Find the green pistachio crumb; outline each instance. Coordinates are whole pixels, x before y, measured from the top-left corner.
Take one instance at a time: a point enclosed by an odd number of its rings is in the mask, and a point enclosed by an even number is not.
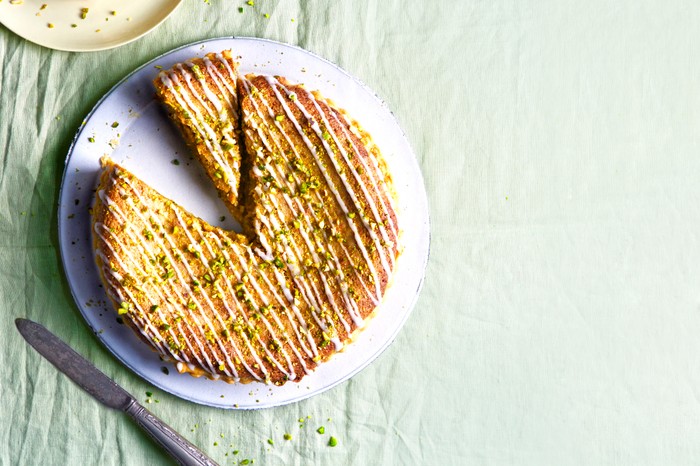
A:
[[[180,161],[177,159],[173,159],[171,162],[172,164],[178,166],[176,165],[180,165]]]
[[[88,140],[91,143],[95,143],[95,138],[93,137],[89,137]]]
[[[122,302],[118,310],[118,314],[121,315],[128,313],[131,306],[130,303],[126,302]]]
[[[334,447],[337,446],[338,442],[336,438],[332,436],[331,436],[329,440],[328,444],[330,447]]]
[[[244,8],[243,7],[239,7],[238,10],[239,13],[243,13],[244,12]]]
[[[273,445],[274,445],[274,441],[270,438],[268,438],[267,441],[268,444]]]
[[[285,440],[292,440],[292,435],[289,433],[285,433],[283,436]]]
[[[322,426],[318,428],[317,431],[320,434],[324,434],[325,432],[325,428],[326,427]]]
[[[148,391],[145,392],[145,393],[147,397],[151,397],[153,394],[152,392]]]

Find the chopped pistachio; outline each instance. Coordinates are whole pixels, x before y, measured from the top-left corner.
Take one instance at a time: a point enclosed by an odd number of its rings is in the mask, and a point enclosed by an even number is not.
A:
[[[338,442],[336,438],[332,436],[331,436],[329,440],[328,444],[330,447],[334,447],[337,446]]]
[[[320,434],[324,434],[325,432],[325,428],[326,427],[322,426],[318,428],[317,431]]]

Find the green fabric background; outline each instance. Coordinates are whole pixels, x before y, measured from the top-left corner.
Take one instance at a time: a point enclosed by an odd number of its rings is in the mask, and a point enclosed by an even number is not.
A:
[[[186,0],[166,22],[143,39],[110,51],[79,54],[53,51],[31,44],[0,26],[0,405],[0,464],[168,464],[168,458],[123,415],[101,407],[24,344],[12,320],[21,315],[43,323],[142,401],[151,387],[117,362],[89,331],[70,296],[57,252],[57,196],[65,157],[75,130],[98,99],[128,72],[154,57],[184,43],[224,35],[263,37],[298,45],[333,61],[374,89],[395,113],[415,151],[423,171],[431,207],[432,253],[424,289],[412,316],[390,349],[355,378],[324,394],[288,407],[235,413],[198,406],[157,391],[150,409],[222,463],[253,457],[256,464],[698,464],[700,460],[700,152],[700,5],[693,1],[434,1],[374,0],[369,2],[261,0],[239,15],[243,0]],[[337,448],[325,446],[329,435],[339,438]],[[298,418],[312,416],[300,429]],[[325,436],[313,431],[324,424]]]

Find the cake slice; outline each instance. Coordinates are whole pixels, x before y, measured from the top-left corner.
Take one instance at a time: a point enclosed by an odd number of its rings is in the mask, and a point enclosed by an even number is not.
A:
[[[154,81],[157,96],[164,106],[170,118],[175,124],[214,184],[220,196],[229,209],[235,211],[238,204],[241,160],[238,119],[237,77],[236,72],[237,64],[233,59],[229,50],[218,53],[211,53],[202,58],[196,58],[177,64],[170,69],[161,71]]]

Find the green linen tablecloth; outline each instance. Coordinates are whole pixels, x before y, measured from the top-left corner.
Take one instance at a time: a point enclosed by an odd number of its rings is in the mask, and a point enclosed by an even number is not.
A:
[[[143,401],[150,390],[159,401],[148,407],[224,465],[254,458],[256,464],[698,464],[700,460],[700,265],[700,5],[692,1],[422,1],[386,0],[369,2],[256,0],[254,8],[239,0],[186,1],[164,24],[140,40],[110,51],[78,54],[54,51],[31,44],[0,26],[0,355],[0,464],[168,464],[169,459],[122,414],[101,407],[23,343],[12,322],[20,315],[41,322]],[[57,197],[65,157],[75,130],[100,97],[131,70],[163,52],[200,39],[231,35],[262,37],[298,45],[336,63],[374,89],[395,113],[416,153],[424,175],[431,208],[432,253],[424,289],[412,316],[390,349],[355,378],[319,396],[288,406],[258,411],[232,412],[195,405],[154,389],[118,362],[90,332],[70,296],[57,249]],[[339,440],[335,448],[326,445],[331,434]]]

